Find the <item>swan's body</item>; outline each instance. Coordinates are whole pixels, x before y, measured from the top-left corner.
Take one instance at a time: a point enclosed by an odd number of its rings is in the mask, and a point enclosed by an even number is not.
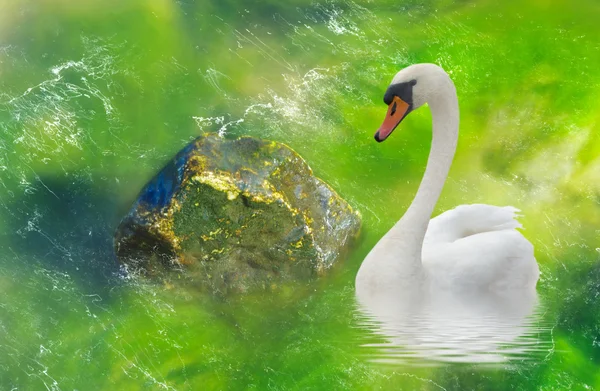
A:
[[[444,70],[434,64],[417,64],[404,69],[396,75],[384,98],[390,107],[386,119],[376,135],[377,141],[383,141],[410,111],[428,102],[432,113],[433,129],[432,146],[424,176],[413,202],[400,220],[376,245],[362,263],[356,279],[356,288],[358,296],[395,291],[402,288],[429,287],[456,290],[470,290],[502,292],[511,291],[533,291],[539,276],[539,269],[533,253],[533,246],[515,229],[521,226],[515,219],[516,208],[485,205],[462,205],[430,220],[434,208],[440,195],[455,153],[458,136],[459,115],[458,102],[454,85]]]
[[[433,121],[433,137],[429,157],[422,182],[412,203],[402,218],[374,247],[363,262],[356,278],[356,289],[359,296],[371,292],[385,292],[403,287],[428,286],[457,290],[472,289],[497,291],[514,290],[534,290],[540,272],[533,253],[533,246],[515,229],[521,226],[515,219],[516,208],[485,205],[462,205],[430,220],[433,210],[443,188],[456,148],[459,121],[458,102],[454,85],[442,68],[432,64],[417,64],[404,69],[395,76],[384,99],[389,106],[388,115],[375,137],[379,141],[383,141],[409,112],[426,103],[430,105]]]
[[[449,355],[459,355],[482,350],[491,353],[503,343],[510,342],[523,334],[537,301],[535,287],[540,274],[531,243],[516,229],[522,227],[516,220],[517,208],[485,205],[462,205],[431,219],[432,213],[442,190],[454,156],[458,137],[459,115],[458,103],[454,85],[444,70],[434,64],[417,64],[404,69],[395,76],[384,98],[389,107],[386,118],[375,137],[377,141],[383,141],[410,111],[428,102],[432,113],[433,125],[431,150],[424,176],[414,199],[405,214],[373,248],[362,263],[356,278],[356,292],[359,303],[393,341],[422,350],[424,345],[438,345]],[[435,350],[425,353],[431,357],[436,355]],[[467,357],[467,361],[479,358]],[[505,356],[498,350],[499,357]]]

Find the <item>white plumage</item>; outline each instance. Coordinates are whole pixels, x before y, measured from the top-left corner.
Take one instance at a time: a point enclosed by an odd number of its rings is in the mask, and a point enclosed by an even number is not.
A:
[[[522,226],[516,219],[516,214],[519,210],[511,206],[501,207],[482,204],[473,205],[461,205],[434,218],[430,222],[424,238],[422,253],[423,267],[430,279],[431,284],[445,288],[457,288],[461,289],[484,288],[499,292],[515,289],[527,289],[538,279],[539,269],[534,257],[533,245],[516,229]]]
[[[381,239],[364,260],[356,277],[356,289],[359,296],[371,295],[376,292],[385,293],[403,288],[409,289],[427,287],[459,290],[472,289],[499,292],[510,290],[534,290],[539,276],[539,271],[531,243],[516,229],[522,226],[516,219],[519,210],[510,206],[501,207],[481,204],[461,205],[430,220],[434,208],[442,189],[455,153],[458,136],[459,116],[458,102],[454,85],[444,70],[434,64],[417,64],[404,69],[395,76],[392,85],[401,84],[412,86],[412,92],[404,92],[412,102],[403,106],[404,101],[399,98],[393,98],[403,107],[415,109],[427,102],[430,106],[433,122],[432,145],[425,173],[414,200],[400,221]],[[404,117],[394,108],[388,114],[376,137],[382,134],[389,135]]]

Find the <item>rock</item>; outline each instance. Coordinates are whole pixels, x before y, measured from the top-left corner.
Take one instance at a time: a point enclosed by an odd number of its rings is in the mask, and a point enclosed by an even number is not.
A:
[[[311,169],[299,155],[283,144],[246,137],[228,141],[214,134],[200,137],[189,144],[157,175],[144,188],[128,214],[119,225],[115,237],[116,257],[131,270],[136,270],[150,276],[168,275],[168,271],[177,270],[198,283],[220,292],[245,291],[254,287],[270,287],[283,281],[309,279],[323,274],[339,259],[359,232],[360,216],[323,181],[313,176]]]

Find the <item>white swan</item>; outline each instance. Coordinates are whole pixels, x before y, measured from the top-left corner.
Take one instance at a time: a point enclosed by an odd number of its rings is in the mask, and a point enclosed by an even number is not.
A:
[[[402,70],[396,74],[384,97],[385,103],[389,105],[388,112],[382,125],[375,135],[377,141],[384,141],[408,113],[427,103],[431,109],[433,124],[431,149],[425,173],[414,200],[404,215],[395,225],[376,245],[362,263],[356,278],[356,291],[359,296],[371,292],[385,292],[403,287],[426,286],[456,290],[473,289],[500,292],[514,290],[534,290],[539,276],[539,269],[533,253],[533,245],[515,229],[522,226],[515,220],[516,208],[485,205],[461,205],[430,220],[433,210],[441,192],[454,156],[458,135],[459,115],[458,102],[454,85],[447,73],[441,68],[433,64],[416,64]]]
[[[499,344],[517,340],[532,323],[530,317],[537,303],[536,283],[539,277],[539,270],[531,243],[515,229],[522,226],[515,220],[517,209],[509,206],[501,207],[486,205],[461,205],[430,220],[433,210],[441,192],[454,156],[458,136],[459,112],[455,87],[447,73],[434,64],[417,64],[407,67],[396,74],[384,97],[388,110],[385,120],[375,135],[377,141],[384,141],[408,113],[426,103],[430,106],[433,121],[432,144],[424,176],[414,199],[407,211],[389,232],[377,243],[364,260],[357,274],[355,287],[359,305],[378,323],[382,333],[392,336],[392,342],[421,351],[428,357],[447,354],[451,357],[466,356],[465,361],[482,360],[475,352],[498,352],[498,357],[504,357]]]

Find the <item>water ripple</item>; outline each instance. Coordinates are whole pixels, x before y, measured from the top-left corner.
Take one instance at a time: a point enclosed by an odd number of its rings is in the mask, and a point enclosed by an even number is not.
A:
[[[466,296],[445,294],[431,295],[416,300],[412,297],[392,303],[380,301],[378,306],[362,304],[358,309],[357,326],[365,331],[367,335],[360,343],[366,360],[380,364],[426,366],[435,366],[453,363],[495,365],[506,365],[513,362],[542,358],[553,351],[551,320],[539,302],[536,295],[529,297],[501,297],[489,295],[479,295]]]

